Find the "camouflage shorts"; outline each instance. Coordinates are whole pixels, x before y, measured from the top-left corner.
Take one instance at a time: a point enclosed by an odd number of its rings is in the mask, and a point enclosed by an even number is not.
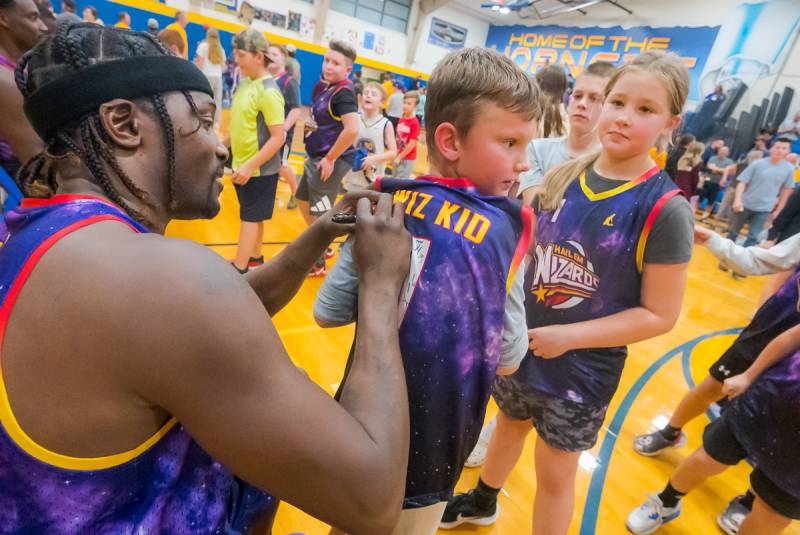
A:
[[[576,452],[587,450],[594,446],[601,426],[604,420],[607,407],[594,407],[555,397],[535,389],[511,376],[499,376],[495,379],[493,396],[502,412],[510,418],[518,420],[531,420],[539,436],[551,447],[565,451]]]

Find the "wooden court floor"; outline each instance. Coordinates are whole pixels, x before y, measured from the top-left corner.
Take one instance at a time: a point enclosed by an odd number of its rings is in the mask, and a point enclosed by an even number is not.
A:
[[[700,382],[709,366],[733,341],[736,329],[745,326],[754,310],[764,279],[753,277],[738,281],[717,269],[717,263],[706,249],[695,246],[683,309],[677,326],[666,335],[632,346],[620,386],[611,404],[596,446],[583,457],[576,487],[576,508],[569,534],[592,535],[625,534],[624,520],[630,510],[641,503],[647,493],[660,491],[675,465],[701,444],[702,427],[709,421],[704,415],[687,427],[689,446],[654,459],[635,455],[631,447],[633,435],[653,428],[655,419],[667,417],[692,382]],[[352,327],[321,330],[313,320],[312,305],[322,280],[308,279],[292,302],[273,319],[289,355],[319,385],[332,394],[339,384],[353,334]],[[743,462],[687,496],[682,516],[658,532],[667,535],[721,534],[714,520],[730,498],[746,491],[749,466]],[[534,433],[528,439],[522,458],[500,496],[501,517],[494,526],[483,528],[469,527],[439,533],[523,535],[529,533],[533,494],[536,486],[533,468]],[[166,233],[206,244],[225,258],[233,258],[238,234],[238,203],[231,183],[226,178],[220,214],[212,221],[173,222]],[[280,183],[274,219],[266,224],[264,252],[267,258],[275,255],[305,227],[297,210],[286,210],[289,188]],[[325,525],[284,503],[279,512],[274,531],[276,535],[303,533],[313,535],[328,533]],[[469,489],[477,480],[479,469],[465,469],[457,489]],[[800,535],[800,523],[796,523],[785,533]],[[490,404],[487,419],[497,411],[495,404]],[[307,474],[309,484],[313,484],[314,474]],[[293,164],[300,164],[300,157],[293,157]]]

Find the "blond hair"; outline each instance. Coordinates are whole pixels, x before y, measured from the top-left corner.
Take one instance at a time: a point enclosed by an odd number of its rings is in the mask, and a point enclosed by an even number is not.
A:
[[[382,102],[388,98],[388,92],[382,84],[377,82],[372,81],[364,84],[364,90],[371,88],[379,92],[381,96]]]
[[[676,166],[678,170],[690,170],[695,167],[698,163],[702,162],[702,154],[705,148],[703,143],[695,141],[688,146],[685,152],[679,160]]]
[[[419,96],[419,92],[417,91],[412,90],[405,93],[403,97],[403,100],[411,99],[414,100],[418,105],[419,103],[420,98]]]
[[[462,138],[467,135],[484,106],[491,103],[509,111],[523,115],[527,121],[538,121],[541,116],[541,92],[533,80],[508,58],[492,50],[484,48],[467,48],[449,54],[437,64],[430,77],[425,106],[426,128],[426,142],[429,149],[429,160],[434,164],[439,160],[435,142],[435,132],[442,123],[452,123],[458,136]]]
[[[689,90],[689,80],[688,71],[682,60],[676,54],[657,51],[650,51],[639,55],[616,71],[607,84],[605,91],[606,99],[620,78],[629,72],[640,72],[650,74],[659,78],[667,92],[669,112],[674,116],[681,115]],[[588,155],[580,157],[552,169],[545,174],[539,205],[545,210],[557,210],[560,206],[568,186],[597,160],[602,151],[597,151]],[[666,150],[669,143],[669,136],[662,135],[656,143],[656,149],[660,152]]]
[[[222,65],[223,61],[223,52],[218,31],[214,28],[209,28],[206,36],[206,40],[208,48],[208,59],[211,64],[216,65]]]

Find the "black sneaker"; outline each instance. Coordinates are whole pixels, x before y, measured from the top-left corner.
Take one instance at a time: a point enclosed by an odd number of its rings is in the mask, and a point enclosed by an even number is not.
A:
[[[687,440],[687,436],[681,431],[677,438],[671,441],[664,437],[664,435],[658,430],[648,434],[639,435],[634,438],[633,447],[636,452],[644,456],[654,456],[668,448],[680,448],[686,445]]]
[[[478,507],[475,501],[474,493],[474,489],[464,494],[459,494],[450,499],[446,507],[439,525],[440,529],[453,529],[460,525],[465,523],[482,526],[487,526],[495,523],[499,516],[500,508],[496,501],[491,507],[483,510]]]

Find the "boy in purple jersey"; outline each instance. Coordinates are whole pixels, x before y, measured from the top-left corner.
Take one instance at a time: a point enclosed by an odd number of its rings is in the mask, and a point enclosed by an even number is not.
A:
[[[15,76],[29,120],[48,148],[22,169],[20,176],[28,199],[5,216],[8,230],[0,234],[0,533],[116,534],[150,533],[235,534],[267,531],[276,502],[265,489],[323,519],[360,533],[389,533],[400,511],[408,447],[408,408],[397,334],[397,301],[408,266],[410,239],[403,227],[403,207],[374,192],[359,200],[356,232],[366,237],[353,251],[365,274],[360,281],[360,303],[370,310],[357,345],[353,372],[361,379],[348,384],[338,405],[292,364],[269,317],[291,300],[312,264],[334,237],[354,229],[323,216],[268,264],[241,278],[220,256],[199,244],[162,236],[171,219],[212,218],[219,210],[220,179],[227,154],[213,127],[215,107],[209,82],[195,65],[170,54],[152,35],[82,23],[63,27],[22,59]],[[353,194],[335,209],[353,211]]]
[[[723,391],[732,401],[719,418],[705,428],[702,446],[680,464],[671,476],[664,490],[647,501],[628,515],[626,527],[636,535],[652,534],[662,525],[678,517],[681,511],[681,498],[708,479],[747,458],[753,459],[755,467],[750,477],[751,486],[756,496],[751,509],[739,527],[737,535],[778,535],[794,520],[800,520],[800,468],[797,462],[797,448],[800,443],[800,326],[795,326],[770,341],[747,371],[724,380]],[[792,305],[796,311],[797,302]]]
[[[514,372],[526,351],[527,338],[524,321],[521,262],[528,249],[533,212],[506,196],[518,174],[530,168],[525,149],[535,132],[539,112],[540,94],[530,78],[509,60],[493,51],[475,48],[451,54],[438,64],[430,79],[426,108],[428,153],[433,175],[410,180],[377,179],[375,188],[392,193],[406,204],[406,226],[414,237],[411,271],[401,298],[400,338],[409,395],[411,439],[404,509],[394,535],[428,535],[435,534],[443,509],[459,478],[464,461],[477,440],[495,376]],[[321,289],[314,307],[315,318],[323,326],[343,325],[356,319],[358,282],[347,243],[341,248],[339,259]],[[358,378],[350,372],[344,383]]]

